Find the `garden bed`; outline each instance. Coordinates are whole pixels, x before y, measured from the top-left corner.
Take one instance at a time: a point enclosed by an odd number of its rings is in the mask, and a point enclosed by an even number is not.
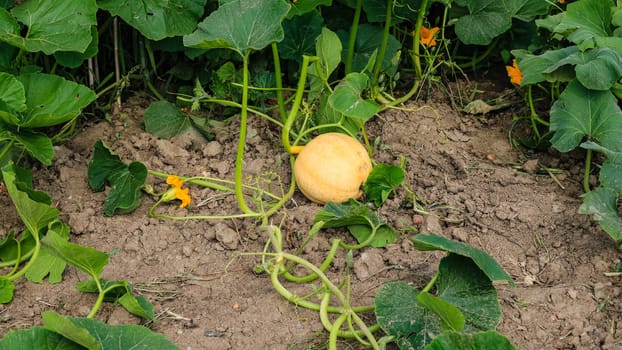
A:
[[[398,241],[385,248],[366,248],[355,252],[352,267],[352,301],[359,305],[371,304],[378,289],[387,281],[405,281],[420,289],[433,276],[441,254],[414,250],[410,237],[417,232],[431,232],[478,247],[492,255],[516,282],[516,287],[497,285],[504,318],[498,329],[520,349],[613,349],[621,346],[620,303],[620,277],[605,275],[618,269],[621,256],[610,239],[589,216],[577,214],[582,192],[582,165],[569,154],[532,153],[511,146],[507,139],[515,111],[511,108],[477,117],[456,111],[442,96],[438,98],[386,111],[367,124],[367,134],[376,146],[373,158],[378,162],[399,165],[403,158],[406,162],[406,185],[415,193],[426,213],[420,226],[418,214],[407,202],[402,189],[379,209],[380,217],[399,231]],[[234,123],[215,130],[216,139],[209,142],[194,134],[185,134],[169,140],[159,139],[143,131],[143,101],[126,102],[121,114],[108,121],[89,121],[72,140],[58,147],[52,167],[35,166],[34,188],[48,192],[72,231],[71,241],[109,253],[111,258],[101,277],[128,280],[138,293],[155,304],[156,321],[147,325],[184,349],[297,349],[322,348],[327,339],[316,313],[287,302],[274,290],[267,275],[255,272],[259,257],[239,254],[261,252],[267,239],[254,220],[207,221],[203,220],[174,221],[148,218],[147,211],[154,201],[146,196],[140,208],[127,215],[103,216],[104,192],[95,193],[88,187],[87,170],[95,142],[101,139],[125,162],[139,160],[152,169],[183,176],[204,175],[233,179],[238,127]],[[36,284],[23,279],[17,283],[13,302],[0,306],[0,333],[41,324],[41,313],[47,309],[73,316],[87,315],[96,296],[78,292],[73,285],[87,276],[70,266],[60,284]],[[251,116],[244,170],[245,176],[270,178],[274,185],[289,185],[289,163],[280,143],[280,133],[262,119]],[[280,225],[285,236],[285,249],[292,252],[300,245],[320,207],[297,193],[283,212],[272,218],[273,224]],[[236,197],[190,186],[193,203],[189,211],[172,204],[158,209],[175,215],[237,213]],[[322,231],[305,249],[303,256],[316,263],[323,261],[334,235],[352,241],[346,230]],[[96,318],[112,324],[142,322],[118,306],[106,303]],[[8,196],[0,195],[1,232],[21,225]],[[327,274],[338,282],[343,275],[346,257],[338,253]],[[150,177],[148,181],[161,191],[167,188],[161,179]],[[310,292],[305,284],[290,287],[301,296]]]

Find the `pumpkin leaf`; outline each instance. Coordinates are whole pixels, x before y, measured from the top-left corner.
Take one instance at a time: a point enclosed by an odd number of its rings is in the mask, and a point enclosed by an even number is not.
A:
[[[362,73],[349,73],[342,82],[335,88],[328,101],[331,106],[337,111],[348,117],[357,119],[364,123],[380,111],[380,106],[374,101],[370,99],[364,99],[362,96],[363,91],[367,88],[368,76]]]
[[[517,349],[506,337],[494,330],[481,332],[470,334],[466,334],[452,331],[444,332],[439,335],[431,341],[425,350],[448,350],[459,349],[482,350],[490,349],[501,350],[515,350]]]
[[[404,173],[402,168],[393,165],[381,164],[377,164],[372,170],[367,179],[364,185],[365,199],[370,202],[372,202],[378,207],[382,205],[395,190],[404,180]]]
[[[550,130],[555,132],[551,140],[552,146],[561,152],[567,152],[575,148],[585,139],[596,141],[605,147],[617,151],[622,151],[622,113],[615,97],[610,91],[598,91],[587,89],[578,80],[572,80],[553,105],[550,112],[551,118]]]
[[[592,215],[593,219],[598,222],[600,226],[616,243],[619,248],[622,244],[622,219],[619,214],[618,209],[618,193],[613,189],[605,187],[599,187],[582,195],[583,203],[579,208],[578,213],[583,214]]]
[[[261,50],[272,43],[283,40],[284,34],[281,23],[291,7],[284,1],[262,0],[231,0],[225,2],[221,2],[221,6],[198,24],[198,29],[190,34],[184,36],[183,40],[185,46],[204,49],[227,48],[238,52],[241,56],[245,56],[251,51]]]
[[[349,201],[339,204],[331,202],[327,203],[315,216],[314,225],[321,221],[324,223],[322,228],[328,228],[347,227],[351,233],[357,240],[359,244],[367,241],[371,238],[368,244],[374,247],[383,247],[397,240],[397,234],[393,228],[380,220],[376,212],[372,211],[369,207],[354,200],[350,199]],[[371,237],[372,233],[375,236]]]

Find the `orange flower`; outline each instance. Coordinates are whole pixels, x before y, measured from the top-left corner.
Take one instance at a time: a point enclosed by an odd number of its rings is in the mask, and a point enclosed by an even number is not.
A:
[[[565,0],[560,0],[558,1],[560,4],[564,4],[565,2]]]
[[[506,70],[511,83],[516,85],[520,85],[522,81],[523,77],[523,74],[520,70],[516,61],[516,59],[513,60],[513,65],[511,66],[506,66]]]
[[[191,203],[191,199],[188,188],[182,188],[183,184],[183,181],[179,179],[179,177],[175,175],[167,176],[166,183],[172,187],[162,196],[162,201],[171,201],[175,199],[181,200],[180,208],[184,208]]]
[[[436,44],[435,36],[439,29],[438,27],[434,27],[430,29],[427,28],[423,26],[421,26],[420,33],[420,40],[422,44],[431,47],[435,46]]]

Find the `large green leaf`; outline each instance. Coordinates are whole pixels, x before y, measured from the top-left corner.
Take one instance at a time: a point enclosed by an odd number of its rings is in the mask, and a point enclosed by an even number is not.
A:
[[[443,332],[432,341],[425,349],[426,350],[495,350],[515,350],[517,349],[507,338],[496,331],[489,331],[470,334],[466,334],[455,332]]]
[[[61,65],[71,68],[77,68],[84,63],[84,61],[95,56],[97,54],[99,46],[99,35],[97,27],[93,26],[91,29],[91,35],[92,39],[88,47],[84,52],[68,51],[59,51],[54,54],[56,61]]]
[[[27,108],[24,113],[12,114],[6,114],[0,113],[0,119],[9,124],[24,128],[48,127],[58,125],[73,119],[78,116],[83,108],[87,106],[96,99],[96,95],[92,90],[85,86],[65,79],[56,75],[37,73],[19,75],[18,80],[22,83],[24,87]]]
[[[69,318],[60,315],[52,311],[45,311],[42,315],[44,327],[53,332],[60,334],[74,342],[84,347],[89,350],[101,350],[102,346],[94,336],[85,328],[80,327],[72,322]]]
[[[376,320],[386,334],[395,337],[400,349],[423,349],[432,339],[437,334],[442,330],[440,318],[417,302],[417,297],[419,293],[416,289],[404,282],[387,282],[380,289],[374,299]]]
[[[0,72],[0,114],[14,114],[26,111],[26,103],[25,90],[23,85],[17,78],[10,74],[2,72]]]
[[[550,130],[555,132],[551,140],[553,147],[562,152],[567,152],[575,148],[585,139],[597,141],[603,146],[615,151],[622,151],[622,113],[613,94],[608,91],[598,91],[586,89],[582,84],[575,80],[570,82],[559,98],[553,105],[550,112],[551,118]]]
[[[46,247],[47,251],[51,254],[63,260],[92,277],[96,278],[100,275],[104,268],[108,263],[109,256],[105,253],[90,247],[81,246],[77,244],[69,242],[64,238],[54,231],[49,231],[41,240],[42,245]]]
[[[438,297],[455,306],[462,311],[466,322],[463,331],[467,333],[495,329],[501,320],[501,311],[496,290],[489,277],[475,262],[471,257],[455,254],[450,254],[442,259],[439,265],[439,277],[436,284]]]
[[[398,24],[406,19],[415,19],[417,14],[420,11],[422,0],[403,0],[388,2],[385,0],[362,0],[362,8],[366,15],[369,22],[380,22],[384,23],[386,19],[387,5],[388,3],[392,8],[391,24]],[[428,2],[428,7],[430,6],[430,2]]]
[[[337,111],[348,117],[364,122],[368,120],[380,111],[380,106],[373,100],[363,98],[362,94],[367,87],[368,76],[364,74],[355,72],[347,75],[334,90],[330,96],[328,101],[331,106]]]
[[[519,59],[518,65],[523,74],[523,78],[520,85],[524,86],[534,84],[544,81],[555,82],[557,81],[564,82],[570,81],[575,78],[576,74],[573,67],[569,66],[559,66],[558,62],[565,58],[580,53],[578,46],[571,46],[556,50],[548,50],[540,55],[534,55],[525,50],[513,50],[512,54]],[[558,69],[552,69],[555,65]]]
[[[42,283],[44,278],[47,276],[50,284],[58,283],[62,281],[64,272],[67,264],[65,260],[54,255],[47,246],[43,245],[36,259],[27,271],[25,277],[30,281],[37,283]],[[67,241],[69,237],[70,230],[69,226],[59,220],[56,220],[50,224],[46,235],[53,231],[59,237]]]
[[[429,297],[422,298],[418,291],[404,282],[389,282],[382,286],[375,298],[375,310],[377,322],[388,335],[395,337],[400,349],[423,349],[431,340],[444,331],[443,322],[450,322],[456,326],[460,326],[464,321],[464,333],[474,333],[484,330],[493,330],[500,321],[501,313],[496,291],[492,283],[488,278],[470,258],[455,254],[451,254],[441,260],[439,267],[439,276],[437,282],[438,297],[441,301],[434,302],[430,309]],[[454,306],[447,308],[447,303]],[[421,298],[426,302],[420,303]],[[463,322],[460,315],[464,316]],[[458,313],[453,307],[457,307]],[[443,314],[441,318],[438,313]]]
[[[180,134],[186,130],[191,126],[190,118],[168,101],[158,101],[151,104],[144,112],[143,118],[145,125],[145,131],[161,138],[170,138]]]
[[[412,237],[415,248],[422,251],[437,250],[441,250],[470,258],[484,273],[492,282],[507,282],[511,285],[514,285],[512,278],[503,270],[493,258],[484,251],[461,242],[454,241],[435,234],[418,234]]]
[[[565,65],[570,65],[575,66],[577,80],[586,88],[594,90],[609,90],[622,76],[622,56],[615,50],[608,48],[597,48],[581,52],[577,51],[562,58],[546,69],[543,73],[550,73]]]
[[[205,5],[207,0],[143,0],[139,1],[133,0],[99,0],[97,3],[101,8],[107,10],[114,16],[119,16],[130,25],[138,30],[147,38],[153,40],[159,40],[169,37],[184,35],[192,32],[195,28],[198,21],[202,17]]]
[[[536,16],[541,15],[546,13],[549,5],[546,1],[538,0],[511,0],[503,1],[481,0],[456,0],[453,4],[465,8],[468,14],[457,18],[455,25],[455,31],[460,41],[466,44],[487,45],[491,43],[494,38],[509,30],[512,26],[512,19],[515,18],[525,22],[533,20]]]
[[[594,47],[594,38],[611,36],[611,28],[612,14],[611,7],[613,4],[608,0],[583,0],[570,3],[567,7],[565,13],[561,21],[555,28],[555,32],[562,34],[569,40],[584,49]]]
[[[21,350],[26,349],[49,350],[84,350],[85,348],[79,344],[75,343],[59,334],[38,326],[27,329],[21,329],[8,332],[0,341],[0,348],[4,350]]]
[[[97,8],[95,0],[70,1],[60,0],[48,0],[44,1],[26,1],[12,9],[10,15],[4,10],[0,11],[0,40],[30,52],[37,52],[41,51],[48,55],[60,51],[71,51],[84,52],[91,41],[91,27],[97,24],[96,16]],[[23,38],[18,26],[18,22],[29,28]]]
[[[246,56],[250,50],[260,50],[272,43],[282,41],[284,34],[281,24],[291,6],[284,1],[264,0],[232,0],[223,4],[198,25],[198,29],[192,33],[184,36],[184,46],[207,49],[218,48],[227,48],[235,50],[242,56]]]
[[[27,129],[20,129],[17,127],[11,125],[7,125],[0,121],[0,140],[11,140],[16,142],[16,145],[23,147],[28,153],[28,154],[42,163],[47,165],[51,165],[54,154],[54,149],[51,139],[45,134],[41,132],[37,132]]]
[[[8,192],[19,215],[26,227],[32,234],[38,234],[41,229],[47,227],[49,223],[56,219],[60,213],[58,209],[51,207],[49,203],[40,201],[41,197],[31,191],[27,188],[22,187],[25,185],[28,186],[28,182],[22,182],[21,178],[17,176],[20,172],[14,164],[10,163],[2,167],[2,176]]]
[[[108,180],[112,175],[118,172],[123,171],[126,167],[125,163],[121,160],[119,156],[112,151],[102,140],[98,140],[95,144],[92,158],[89,163],[88,170],[88,179],[89,185],[93,191],[100,192],[98,191],[103,191]]]
[[[622,243],[622,219],[619,214],[618,207],[618,193],[613,189],[605,187],[599,187],[583,195],[583,202],[578,211],[581,214],[592,215],[593,219],[598,222],[600,226],[616,243],[619,247]]]
[[[321,15],[316,11],[312,11],[300,16],[294,17],[283,22],[284,38],[278,44],[280,58],[294,60],[301,63],[303,55],[313,56],[315,53],[316,39],[322,31],[324,21]]]
[[[580,144],[582,148],[595,150],[604,154],[607,156],[600,169],[599,174],[599,179],[601,186],[613,189],[618,195],[622,195],[622,152],[616,152],[590,141]]]

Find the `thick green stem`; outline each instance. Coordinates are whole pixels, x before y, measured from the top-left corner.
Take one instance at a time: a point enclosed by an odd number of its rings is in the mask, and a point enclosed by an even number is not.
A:
[[[423,287],[422,292],[429,292],[431,289],[435,284],[440,274],[441,273],[437,272],[424,288]]]
[[[291,109],[284,123],[282,130],[282,142],[283,146],[288,153],[292,153],[291,152],[292,147],[289,138],[291,129],[298,113],[298,111],[302,101],[306,80],[309,63],[319,60],[319,58],[315,56],[311,56],[303,55],[303,59],[302,64],[300,75],[294,100],[292,104]]]
[[[385,16],[385,23],[383,33],[383,35],[378,51],[374,65],[372,76],[371,86],[373,90],[373,96],[376,96],[378,93],[378,80],[386,52],[386,50],[390,33],[389,33],[391,25],[392,10],[392,6],[393,0],[387,0],[386,4],[387,8]]]
[[[591,165],[592,157],[593,153],[591,149],[587,149],[586,156],[586,161],[584,174],[583,185],[585,194],[586,193],[591,191],[589,177],[590,179]]]
[[[422,0],[422,2],[418,14],[414,32],[413,41],[412,54],[411,54],[415,70],[415,81],[422,79],[422,72],[420,56],[420,45],[421,29],[427,8],[428,0]]]
[[[362,10],[362,0],[357,0],[354,14],[349,34],[348,46],[346,54],[345,65],[345,74],[352,72],[352,64],[355,48],[357,33],[361,14]]]
[[[288,269],[282,273],[284,278],[291,282],[300,283],[307,283],[312,281],[318,278],[317,274],[313,272],[305,276],[297,276],[293,275],[288,271],[296,265],[288,266]],[[331,247],[325,259],[319,268],[323,273],[328,268],[332,262],[341,243],[341,240],[337,239],[334,239]]]
[[[247,127],[248,103],[248,96],[249,74],[248,68],[250,52],[246,52],[243,58],[243,79],[242,100],[240,116],[240,122],[238,144],[235,163],[235,192],[238,205],[242,212],[246,214],[254,214],[254,211],[249,208],[246,202],[243,191],[243,160],[245,149]]]
[[[272,50],[274,65],[276,86],[277,90],[276,91],[277,101],[279,108],[281,119],[284,122],[286,118],[286,112],[283,94],[283,89],[281,71],[280,56],[279,58],[278,46],[276,42],[273,42],[271,46],[272,46]]]

